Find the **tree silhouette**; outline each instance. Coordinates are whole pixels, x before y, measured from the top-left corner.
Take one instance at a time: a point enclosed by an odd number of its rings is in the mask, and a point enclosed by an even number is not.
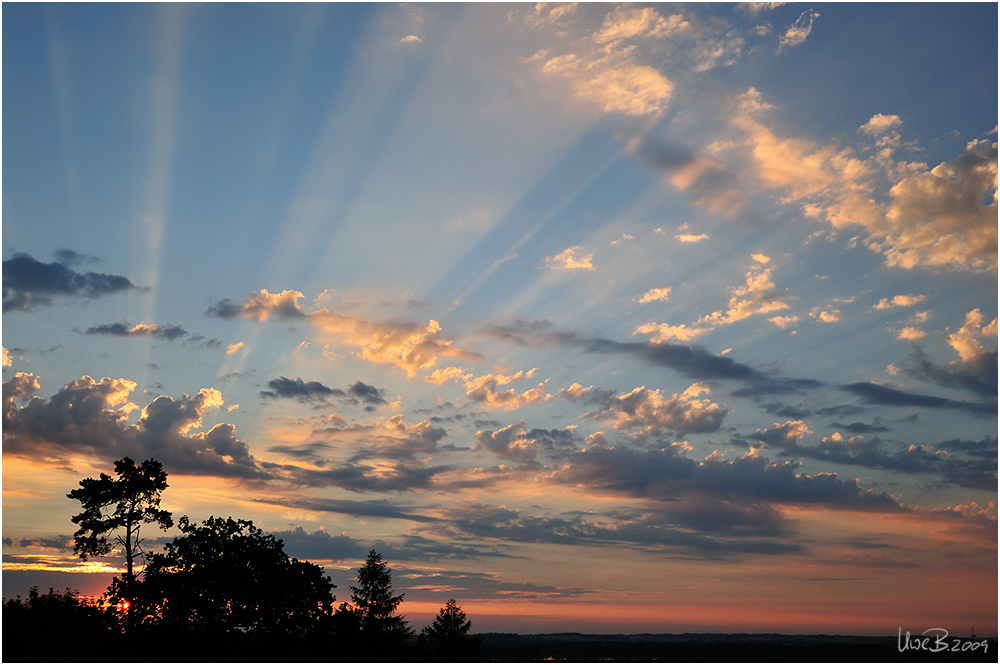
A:
[[[117,544],[121,547],[126,561],[125,580],[113,582],[114,594],[126,601],[128,616],[132,616],[131,598],[135,590],[134,559],[142,554],[140,529],[143,524],[156,524],[163,529],[169,529],[173,524],[171,513],[159,508],[161,494],[167,487],[167,475],[159,461],[150,458],[137,467],[128,456],[114,462],[117,479],[103,473],[96,479],[90,477],[80,481],[80,487],[71,491],[68,498],[80,501],[84,510],[71,520],[80,527],[75,533],[74,552],[85,561],[89,558],[109,555],[115,546],[107,537],[113,533]]]
[[[445,607],[441,609],[431,625],[424,628],[421,632],[421,636],[425,638],[434,655],[435,659],[442,661],[465,661],[474,660],[480,645],[479,639],[468,635],[471,628],[471,621],[466,621],[466,615],[457,604],[454,599],[449,599]]]
[[[343,605],[338,610],[338,620],[344,621],[348,612],[355,616],[360,634],[367,645],[391,646],[399,646],[414,633],[403,616],[394,614],[406,594],[392,596],[391,571],[380,555],[373,549],[369,553],[365,563],[357,572],[358,586],[351,586],[353,608]]]
[[[211,517],[200,525],[191,523],[186,515],[178,521],[183,534],[164,546],[164,552],[150,554],[143,585],[143,617],[145,622],[177,630],[197,631],[206,635],[217,635],[235,631],[252,635],[298,637],[304,636],[332,611],[334,586],[319,565],[287,557],[282,541],[254,526],[251,521]]]

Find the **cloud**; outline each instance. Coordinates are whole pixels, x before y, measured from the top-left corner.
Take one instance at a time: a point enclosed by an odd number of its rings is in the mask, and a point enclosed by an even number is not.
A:
[[[897,406],[914,406],[939,409],[946,409],[966,411],[976,415],[983,415],[996,414],[997,410],[996,400],[989,402],[969,402],[959,401],[933,396],[909,393],[871,382],[864,382],[840,386],[841,390],[854,394],[867,403],[874,404]]]
[[[221,408],[223,404],[221,393],[214,389],[202,389],[193,396],[185,394],[177,401],[167,395],[158,397],[140,410],[140,417],[135,425],[128,424],[129,413],[139,408],[128,400],[136,385],[132,380],[106,378],[96,381],[87,375],[65,386],[50,398],[33,397],[23,406],[16,405],[38,389],[37,379],[31,375],[19,375],[4,385],[4,452],[22,457],[52,459],[68,454],[86,454],[110,461],[126,456],[136,459],[158,458],[170,472],[251,479],[263,479],[269,477],[250,453],[247,444],[235,437],[235,428],[229,424],[217,424],[205,432],[191,432],[202,427],[202,417],[207,410]]]
[[[332,398],[350,396],[361,402],[370,405],[377,405],[387,403],[382,396],[383,391],[373,386],[357,381],[345,390],[337,388],[331,388],[317,381],[304,381],[300,378],[292,379],[282,376],[267,382],[268,390],[258,393],[266,399],[276,399],[280,398],[293,399],[301,403],[325,403]]]
[[[776,554],[800,551],[801,546],[753,536],[773,536],[782,532],[779,514],[765,506],[735,505],[709,499],[697,505],[688,502],[669,511],[660,506],[646,506],[640,511],[618,511],[606,514],[597,514],[574,511],[555,517],[529,515],[522,510],[499,506],[473,504],[447,510],[448,520],[424,527],[425,531],[441,537],[457,540],[470,537],[518,542],[576,545],[626,544],[661,551],[665,549],[720,555],[743,553]]]
[[[671,287],[666,287],[664,288],[655,288],[651,289],[641,296],[637,301],[641,304],[658,301],[668,301],[671,291]]]
[[[741,2],[736,5],[740,10],[745,12],[751,16],[755,16],[764,11],[771,11],[787,4],[786,2]]]
[[[418,462],[388,462],[382,461],[375,465],[360,465],[350,462],[332,465],[326,468],[318,469],[285,466],[281,469],[283,478],[292,483],[312,487],[338,487],[351,492],[401,492],[419,489],[436,489],[435,477],[451,470],[451,466],[443,465],[430,467]],[[442,485],[440,489],[446,489],[447,485]]]
[[[795,326],[799,320],[799,316],[780,316],[770,317],[768,320],[776,326],[784,330]]]
[[[877,138],[874,154],[867,158],[833,141],[825,146],[803,138],[780,138],[747,112],[736,112],[731,124],[747,133],[746,144],[757,178],[765,186],[783,191],[782,204],[798,204],[806,217],[825,220],[836,229],[862,227],[868,233],[863,244],[873,251],[883,254],[888,265],[907,269],[918,266],[995,271],[997,244],[997,144],[986,140],[972,140],[957,160],[929,169],[925,164],[893,161],[890,146],[877,147],[885,137]],[[748,171],[744,187],[750,187]]]
[[[654,366],[670,368],[684,377],[698,381],[731,380],[744,384],[744,388],[730,394],[745,396],[792,393],[819,388],[824,384],[818,380],[780,377],[776,372],[764,372],[725,356],[712,354],[702,346],[674,344],[666,342],[621,342],[605,338],[585,336],[575,332],[552,331],[550,322],[515,319],[510,325],[491,324],[484,329],[486,333],[499,338],[518,340],[518,344],[545,347],[550,345],[576,347],[586,353],[607,355],[613,354],[631,357]]]
[[[373,517],[389,519],[399,519],[417,522],[432,522],[439,521],[437,517],[426,515],[413,511],[412,506],[403,506],[384,499],[364,501],[322,498],[303,498],[300,493],[286,496],[261,496],[252,498],[255,502],[309,511],[334,513],[360,517]]]
[[[654,450],[637,451],[627,447],[594,446],[570,456],[569,460],[549,476],[551,482],[575,485],[629,496],[670,502],[679,497],[696,493],[731,501],[756,501],[789,505],[821,505],[831,508],[893,512],[901,509],[890,496],[862,489],[855,480],[840,480],[835,473],[810,475],[802,472],[800,464],[789,462],[774,463],[754,451],[730,462],[714,454],[699,462],[682,455],[675,446]]]
[[[820,16],[820,14],[811,9],[804,11],[796,21],[786,29],[785,33],[780,37],[778,49],[775,53],[782,53],[786,48],[798,46],[805,42],[811,32],[814,20]]]
[[[422,43],[421,38],[415,35],[408,35],[399,40],[399,44],[417,44]]]
[[[983,327],[984,317],[978,308],[977,308],[967,313],[963,327],[948,336],[948,343],[959,355],[963,364],[975,368],[982,364],[996,366],[996,355],[994,351],[992,363],[988,360],[988,354],[976,338],[977,336],[990,337],[997,337],[997,318]]]
[[[181,326],[168,324],[164,325],[139,323],[133,326],[127,320],[120,323],[98,325],[87,329],[85,335],[103,335],[119,337],[152,337],[171,341],[189,335]]]
[[[941,365],[932,362],[920,348],[914,348],[908,357],[908,361],[903,370],[908,375],[919,380],[931,382],[944,387],[957,387],[972,391],[979,396],[985,398],[997,395],[998,355],[996,351],[981,353],[970,357],[969,362],[961,361]]]
[[[533,429],[528,431],[523,420],[495,431],[480,430],[476,434],[476,450],[488,450],[499,459],[512,461],[524,465],[534,465],[538,454],[542,452],[552,454],[576,449],[577,439],[573,426],[560,430]]]
[[[227,298],[212,306],[206,311],[207,315],[229,320],[240,316],[257,321],[267,321],[272,315],[282,319],[297,319],[305,316],[297,301],[305,297],[300,291],[288,290],[273,294],[262,288],[259,293],[253,293],[240,305]]]
[[[522,393],[517,393],[514,387],[501,390],[500,386],[510,385],[533,375],[537,368],[525,372],[519,371],[510,375],[488,373],[478,377],[471,373],[466,373],[457,366],[439,369],[424,377],[424,381],[441,385],[452,380],[465,386],[467,398],[486,407],[501,407],[507,410],[513,410],[525,405],[548,401],[552,396],[546,393],[544,382]]]
[[[371,362],[395,365],[406,371],[408,378],[412,378],[418,370],[435,365],[439,355],[469,359],[480,359],[481,355],[453,346],[453,341],[442,337],[440,324],[432,319],[425,325],[409,321],[370,321],[335,313],[325,308],[307,312],[297,302],[305,297],[301,292],[288,290],[274,295],[263,289],[258,293],[253,293],[240,305],[228,298],[210,307],[205,314],[229,320],[241,317],[264,322],[273,316],[286,320],[302,320],[313,326],[321,336],[332,336],[331,342],[342,343],[360,348],[355,355]]]
[[[834,323],[839,321],[842,317],[842,312],[838,309],[824,310],[819,307],[812,309],[809,315],[819,323]]]
[[[740,187],[735,173],[724,164],[710,157],[696,154],[686,147],[668,143],[646,136],[633,138],[628,146],[644,165],[663,174],[665,180],[682,192],[694,204],[714,214],[720,214],[732,218],[746,217],[747,198]],[[697,242],[708,238],[706,234],[687,234],[686,224],[679,229],[682,233],[674,237],[681,242]]]
[[[655,341],[666,342],[673,340],[687,341],[712,331],[716,326],[731,324],[757,314],[764,314],[788,308],[788,304],[784,301],[792,297],[786,290],[778,290],[771,277],[772,268],[764,268],[760,265],[754,265],[746,275],[745,285],[732,288],[727,310],[719,310],[701,317],[692,325],[673,325],[665,323],[650,323],[638,327],[632,335],[657,333]],[[770,258],[759,254],[753,256],[758,263],[766,263]]]
[[[872,116],[870,120],[859,128],[858,131],[873,135],[877,135],[884,134],[890,130],[902,126],[902,121],[898,115],[884,115],[879,113]]]
[[[684,244],[692,243],[696,243],[704,240],[708,240],[710,237],[706,234],[700,234],[696,235],[690,234],[681,234],[674,236],[678,241]]]
[[[374,457],[391,460],[410,460],[435,453],[438,449],[438,443],[447,436],[446,430],[433,426],[427,419],[414,425],[407,425],[403,420],[402,414],[397,414],[365,434],[365,447],[350,457],[350,463]]]
[[[750,438],[769,448],[778,448],[788,451],[796,450],[800,440],[813,432],[803,420],[790,421],[781,424],[777,423],[763,430],[758,429]]]
[[[907,295],[897,295],[891,299],[881,298],[877,304],[872,309],[879,310],[889,309],[897,307],[907,307],[915,305],[925,301],[927,296],[918,294],[918,295],[909,294]]]
[[[702,335],[712,331],[715,327],[690,327],[685,324],[676,325],[651,323],[638,326],[633,334],[651,334],[655,333],[657,336],[654,341],[659,342],[668,342],[672,340],[687,341],[694,339]]]
[[[960,156],[952,163],[942,163],[933,169],[909,176],[894,185],[890,191],[892,203],[883,217],[889,228],[872,245],[886,254],[888,265],[910,268],[920,265],[966,267],[996,269],[997,235],[997,144],[982,140],[968,143],[966,154]]]
[[[230,344],[227,346],[226,355],[232,355],[239,351],[240,349],[244,347],[245,344],[242,340],[241,342]]]
[[[997,484],[996,439],[984,439],[978,442],[957,440],[948,441],[937,445],[909,445],[891,454],[883,450],[883,442],[877,438],[867,440],[862,436],[853,436],[846,440],[838,433],[823,438],[818,447],[800,446],[786,452],[836,464],[844,464],[911,474],[929,474],[937,476],[947,483],[981,490],[994,490]],[[984,459],[970,460],[960,458],[955,453],[977,453]]]
[[[304,382],[301,378],[291,379],[282,376],[267,383],[270,390],[260,392],[261,396],[268,399],[289,398],[300,402],[325,401],[332,396],[344,396],[344,391],[337,389],[332,389],[316,381]]]
[[[126,277],[110,274],[89,272],[79,273],[71,269],[68,265],[78,263],[80,256],[68,250],[61,250],[56,254],[61,260],[51,263],[43,263],[24,253],[17,253],[2,263],[3,281],[3,313],[15,311],[29,312],[37,308],[51,305],[53,296],[73,298],[96,298],[110,294],[139,288]]]
[[[582,247],[578,246],[568,248],[553,256],[547,256],[540,262],[539,266],[557,270],[595,270],[592,264],[593,254],[582,254]]]
[[[8,367],[12,366],[12,360],[9,352],[6,347],[2,347],[2,363],[2,367]]]
[[[691,433],[701,433],[717,431],[729,409],[721,407],[707,399],[697,399],[700,394],[711,392],[705,384],[696,383],[680,394],[674,394],[668,398],[662,395],[658,389],[650,390],[644,387],[637,387],[629,393],[610,398],[598,409],[584,413],[583,417],[594,420],[609,420],[615,429],[628,431],[634,438],[641,439],[660,435],[665,432],[672,432],[681,435]]]
[[[771,276],[772,268],[764,268],[755,265],[746,275],[745,285],[733,288],[726,312],[717,311],[702,317],[697,321],[698,325],[711,324],[715,325],[733,323],[757,314],[764,314],[788,308],[788,304],[784,301],[791,297],[787,290],[781,290],[776,287]]]

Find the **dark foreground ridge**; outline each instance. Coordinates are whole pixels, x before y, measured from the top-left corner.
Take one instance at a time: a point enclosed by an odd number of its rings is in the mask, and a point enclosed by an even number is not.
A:
[[[937,644],[934,638],[919,644],[911,637],[909,649],[904,636],[880,637],[860,636],[756,634],[659,634],[603,635],[564,633],[526,635],[495,633],[482,633],[482,652],[484,660],[505,662],[550,660],[576,662],[619,661],[662,662],[997,662],[997,638],[947,637]]]

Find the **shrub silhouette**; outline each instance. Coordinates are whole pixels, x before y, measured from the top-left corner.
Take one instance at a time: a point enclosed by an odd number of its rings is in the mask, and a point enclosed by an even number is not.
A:
[[[85,644],[99,654],[107,647],[114,633],[108,614],[96,602],[89,602],[78,597],[76,592],[67,588],[62,592],[55,592],[51,587],[46,594],[40,594],[37,586],[31,586],[27,599],[19,596],[3,600],[3,627],[7,637],[3,646],[3,662],[32,661],[62,662],[88,659],[80,653],[80,645]],[[53,634],[59,637],[53,641]]]

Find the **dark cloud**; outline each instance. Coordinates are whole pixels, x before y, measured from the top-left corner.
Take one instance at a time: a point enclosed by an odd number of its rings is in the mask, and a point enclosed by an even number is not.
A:
[[[133,326],[127,320],[119,323],[103,324],[88,328],[85,334],[90,335],[104,335],[120,337],[152,337],[171,341],[189,335],[181,326],[168,324],[163,325],[153,324],[140,324]]]
[[[268,448],[268,451],[274,453],[293,458],[297,460],[309,462],[313,464],[319,464],[327,462],[327,453],[333,450],[334,446],[321,442],[313,442],[309,443],[294,445],[278,445]]]
[[[250,453],[248,445],[235,437],[235,428],[229,424],[217,424],[206,432],[190,432],[201,426],[202,416],[208,409],[220,407],[223,403],[220,392],[205,388],[193,396],[185,394],[177,400],[167,396],[157,397],[143,409],[136,424],[128,425],[128,412],[122,409],[135,385],[129,380],[104,378],[98,382],[87,375],[65,386],[50,398],[32,398],[23,406],[16,405],[38,390],[37,379],[31,375],[20,374],[4,384],[3,424],[5,453],[24,457],[54,459],[73,453],[92,455],[109,462],[127,456],[137,459],[157,458],[169,472],[262,480],[269,477]]]
[[[923,351],[918,347],[912,350],[903,369],[906,374],[919,380],[933,383],[945,387],[960,387],[983,397],[997,396],[998,391],[998,354],[995,350],[991,352],[985,351],[971,358],[966,362],[939,365],[931,362]]]
[[[626,447],[595,446],[570,456],[568,462],[551,475],[551,482],[584,486],[627,495],[669,501],[693,491],[730,501],[735,500],[799,504],[816,504],[834,508],[883,511],[900,510],[899,505],[889,496],[862,489],[855,480],[841,480],[834,474],[809,475],[801,472],[801,464],[789,462],[772,463],[764,456],[750,453],[730,462],[714,456],[698,462],[679,454],[676,447],[642,451]]]
[[[498,507],[471,505],[447,511],[449,520],[424,527],[425,531],[444,537],[457,538],[468,536],[517,542],[544,543],[567,545],[598,545],[611,543],[660,549],[664,548],[718,555],[741,553],[778,554],[801,551],[800,545],[763,538],[731,537],[727,535],[693,532],[681,524],[687,520],[661,512],[644,511],[633,515],[619,516],[609,519],[605,516],[579,513],[562,517],[536,517],[502,506]]]
[[[384,499],[368,501],[356,501],[335,499],[290,497],[286,498],[266,498],[259,497],[252,499],[257,502],[309,511],[342,514],[355,517],[371,517],[403,520],[426,523],[439,521],[439,518],[415,512],[412,506],[401,505]]]
[[[74,546],[74,541],[73,536],[63,535],[48,537],[24,538],[17,541],[18,546],[24,548],[64,551],[71,551]],[[4,539],[4,544],[9,545],[13,545],[14,541],[10,539]]]
[[[276,399],[280,398],[293,399],[301,403],[315,403],[324,404],[334,398],[341,398],[350,397],[349,402],[356,404],[360,402],[366,405],[366,410],[372,410],[373,406],[387,403],[382,396],[384,391],[361,381],[357,381],[345,390],[337,388],[331,388],[317,381],[304,381],[300,378],[292,379],[282,376],[267,382],[268,390],[259,393],[264,399]]]
[[[414,425],[408,425],[403,422],[401,413],[386,421],[380,433],[371,433],[365,436],[365,445],[352,456],[349,461],[353,462],[374,457],[391,460],[411,460],[437,452],[439,442],[447,436],[446,430],[434,426],[428,421],[423,421]]]
[[[68,260],[69,264],[63,262],[43,263],[24,253],[18,253],[2,263],[3,281],[3,312],[18,311],[28,312],[38,307],[51,305],[53,296],[76,298],[95,298],[114,293],[139,288],[130,280],[123,276],[92,272],[78,273],[68,266],[78,262],[77,255],[69,250],[60,250],[56,255],[64,261]]]
[[[791,454],[837,464],[849,465],[912,474],[933,474],[945,483],[983,490],[995,490],[997,486],[997,439],[987,439],[978,442],[953,440],[934,445],[910,445],[894,452],[887,452],[883,441],[876,437],[869,439],[854,437],[847,440],[838,437],[825,439],[816,447],[798,446]],[[964,459],[953,453],[964,453],[970,456],[984,459]]]
[[[72,250],[65,248],[61,248],[54,253],[57,263],[70,267],[86,263],[94,263],[100,260],[97,257],[92,255],[80,254]]]
[[[880,420],[876,418],[875,422],[871,425],[860,422],[855,422],[848,424],[844,424],[837,422],[831,423],[831,426],[853,434],[864,434],[883,433],[891,430],[884,426],[879,424]]]
[[[515,462],[528,467],[540,466],[535,459],[540,453],[557,458],[567,451],[575,450],[580,441],[573,429],[534,429],[528,430],[522,421],[494,431],[483,430],[477,431],[475,449],[492,452],[498,459]]]
[[[210,306],[205,313],[208,316],[230,320],[240,316],[243,311],[242,306],[238,304],[230,298],[226,298],[219,302]]]
[[[359,380],[354,383],[347,389],[347,393],[358,398],[364,403],[372,405],[381,404],[385,404],[386,402],[382,395],[384,391],[373,386],[366,384]]]
[[[759,222],[758,216],[749,212],[745,184],[741,184],[736,171],[714,159],[699,156],[683,146],[664,142],[646,135],[636,147],[636,155],[646,167],[670,176],[684,172],[686,184],[678,187],[691,202],[713,213],[719,213],[748,222]]]
[[[353,492],[401,492],[416,489],[425,489],[432,488],[436,476],[452,469],[450,466],[436,466],[430,467],[402,462],[378,465],[378,467],[347,462],[342,464],[337,464],[325,469],[309,469],[294,467],[284,467],[288,473],[287,478],[292,483],[315,487],[337,487]]]
[[[330,388],[317,381],[304,382],[301,378],[291,379],[282,376],[267,382],[267,386],[271,389],[259,393],[262,397],[270,399],[287,398],[302,402],[326,401],[330,397],[341,396],[345,394],[343,390]]]
[[[491,573],[456,571],[435,569],[427,570],[407,568],[406,572],[393,577],[394,586],[405,592],[410,600],[440,603],[443,594],[459,597],[473,597],[479,599],[489,599],[510,600],[519,599],[532,600],[549,597],[557,599],[583,596],[592,592],[587,589],[504,581],[498,575]]]
[[[628,356],[654,366],[666,367],[689,379],[706,381],[729,380],[742,383],[743,387],[733,391],[731,395],[743,397],[760,397],[765,395],[792,394],[823,387],[823,383],[817,380],[780,377],[774,372],[764,372],[726,356],[714,355],[701,346],[648,341],[644,342],[621,342],[599,337],[589,337],[573,332],[548,331],[552,323],[545,321],[529,321],[515,319],[507,324],[492,323],[483,329],[484,333],[500,339],[505,339],[523,345],[550,345],[575,347],[592,354]]]
[[[251,293],[241,305],[228,297],[210,306],[204,313],[208,316],[230,320],[240,316],[260,321],[266,320],[272,316],[282,319],[301,319],[307,316],[298,303],[298,299],[303,297],[301,293],[296,291],[288,291],[272,294],[265,290]]]
[[[839,386],[840,390],[851,393],[859,397],[866,403],[895,406],[913,406],[940,409],[962,410],[980,416],[996,415],[997,411],[997,401],[971,402],[958,401],[939,397],[905,392],[870,382],[864,382]]]

